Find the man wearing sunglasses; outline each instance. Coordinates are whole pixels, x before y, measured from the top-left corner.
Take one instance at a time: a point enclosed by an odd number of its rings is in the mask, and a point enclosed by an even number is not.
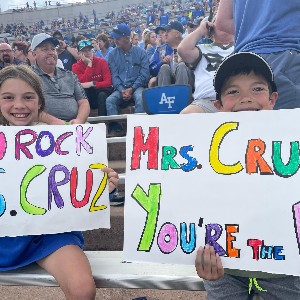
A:
[[[42,87],[46,102],[46,110],[40,116],[40,121],[49,124],[63,125],[67,122],[71,124],[84,124],[90,113],[90,107],[85,92],[80,83],[77,76],[73,72],[56,67],[57,61],[58,60],[56,48],[60,42],[44,32],[34,36],[31,45],[32,52],[36,64],[32,66],[33,70],[38,74],[42,82]]]
[[[78,76],[79,80],[87,95],[91,108],[98,110],[98,115],[101,116],[106,115],[106,100],[108,96],[112,93],[112,80],[110,70],[108,64],[105,59],[94,56],[92,42],[89,40],[81,40],[78,45],[78,49],[80,57],[80,60],[72,66],[72,71]]]
[[[145,50],[131,44],[130,39],[130,27],[125,24],[118,24],[111,33],[111,37],[115,40],[117,47],[111,51],[108,57],[108,61],[112,76],[114,91],[106,100],[107,115],[117,115],[119,107],[130,100],[134,101],[135,109],[135,113],[139,113],[144,112],[142,97],[142,93],[149,80],[150,75],[149,70],[149,64]],[[115,131],[120,131],[118,130],[111,129]]]

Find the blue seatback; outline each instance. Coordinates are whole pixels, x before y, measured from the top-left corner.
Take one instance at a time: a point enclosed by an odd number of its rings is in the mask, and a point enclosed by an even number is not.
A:
[[[169,86],[164,86],[145,89],[143,92],[143,101],[145,112],[148,114],[177,114],[188,105],[192,102],[192,90],[191,86],[187,85],[171,85]]]

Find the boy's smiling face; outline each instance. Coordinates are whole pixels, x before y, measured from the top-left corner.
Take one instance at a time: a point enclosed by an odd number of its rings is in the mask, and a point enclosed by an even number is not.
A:
[[[272,110],[276,101],[278,97],[278,93],[276,92],[270,93],[268,82],[264,78],[263,76],[257,75],[253,72],[248,73],[250,74],[240,74],[230,77],[224,84],[222,88],[221,95],[221,102],[216,100],[215,104],[216,108],[221,112],[255,111],[260,110]]]

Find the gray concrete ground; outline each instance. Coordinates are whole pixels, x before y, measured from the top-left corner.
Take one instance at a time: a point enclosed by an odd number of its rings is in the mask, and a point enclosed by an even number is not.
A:
[[[147,290],[130,289],[97,289],[96,300],[131,300],[138,297],[147,297],[147,300],[206,300],[206,292],[178,291]],[[60,288],[52,287],[0,287],[0,300],[14,300],[16,299],[21,300],[61,300],[65,299],[62,292]]]

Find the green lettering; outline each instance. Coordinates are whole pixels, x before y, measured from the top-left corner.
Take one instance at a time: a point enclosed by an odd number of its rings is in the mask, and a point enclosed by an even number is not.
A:
[[[179,169],[180,167],[176,162],[174,159],[174,158],[177,154],[177,149],[171,146],[163,146],[162,149],[162,162],[161,166],[162,170],[169,170],[169,166],[172,169]]]
[[[138,184],[133,192],[132,196],[142,207],[147,213],[146,221],[144,228],[138,247],[138,251],[150,251],[152,246],[153,241],[155,236],[156,228],[158,217],[160,200],[161,196],[161,184],[150,184],[148,191],[148,196],[145,192]]]
[[[46,167],[42,165],[36,165],[29,169],[23,178],[20,189],[20,203],[23,210],[29,214],[36,215],[42,215],[46,213],[47,211],[46,209],[36,206],[32,204],[27,200],[27,195],[26,197],[28,187],[32,180],[36,177],[43,173],[46,169]],[[36,188],[38,189],[38,185]]]
[[[291,142],[290,145],[290,157],[289,161],[286,165],[282,162],[281,153],[281,146],[282,142],[277,141],[273,141],[273,153],[272,157],[274,168],[274,172],[278,175],[282,177],[288,177],[292,176],[298,171],[299,167],[299,142]]]

